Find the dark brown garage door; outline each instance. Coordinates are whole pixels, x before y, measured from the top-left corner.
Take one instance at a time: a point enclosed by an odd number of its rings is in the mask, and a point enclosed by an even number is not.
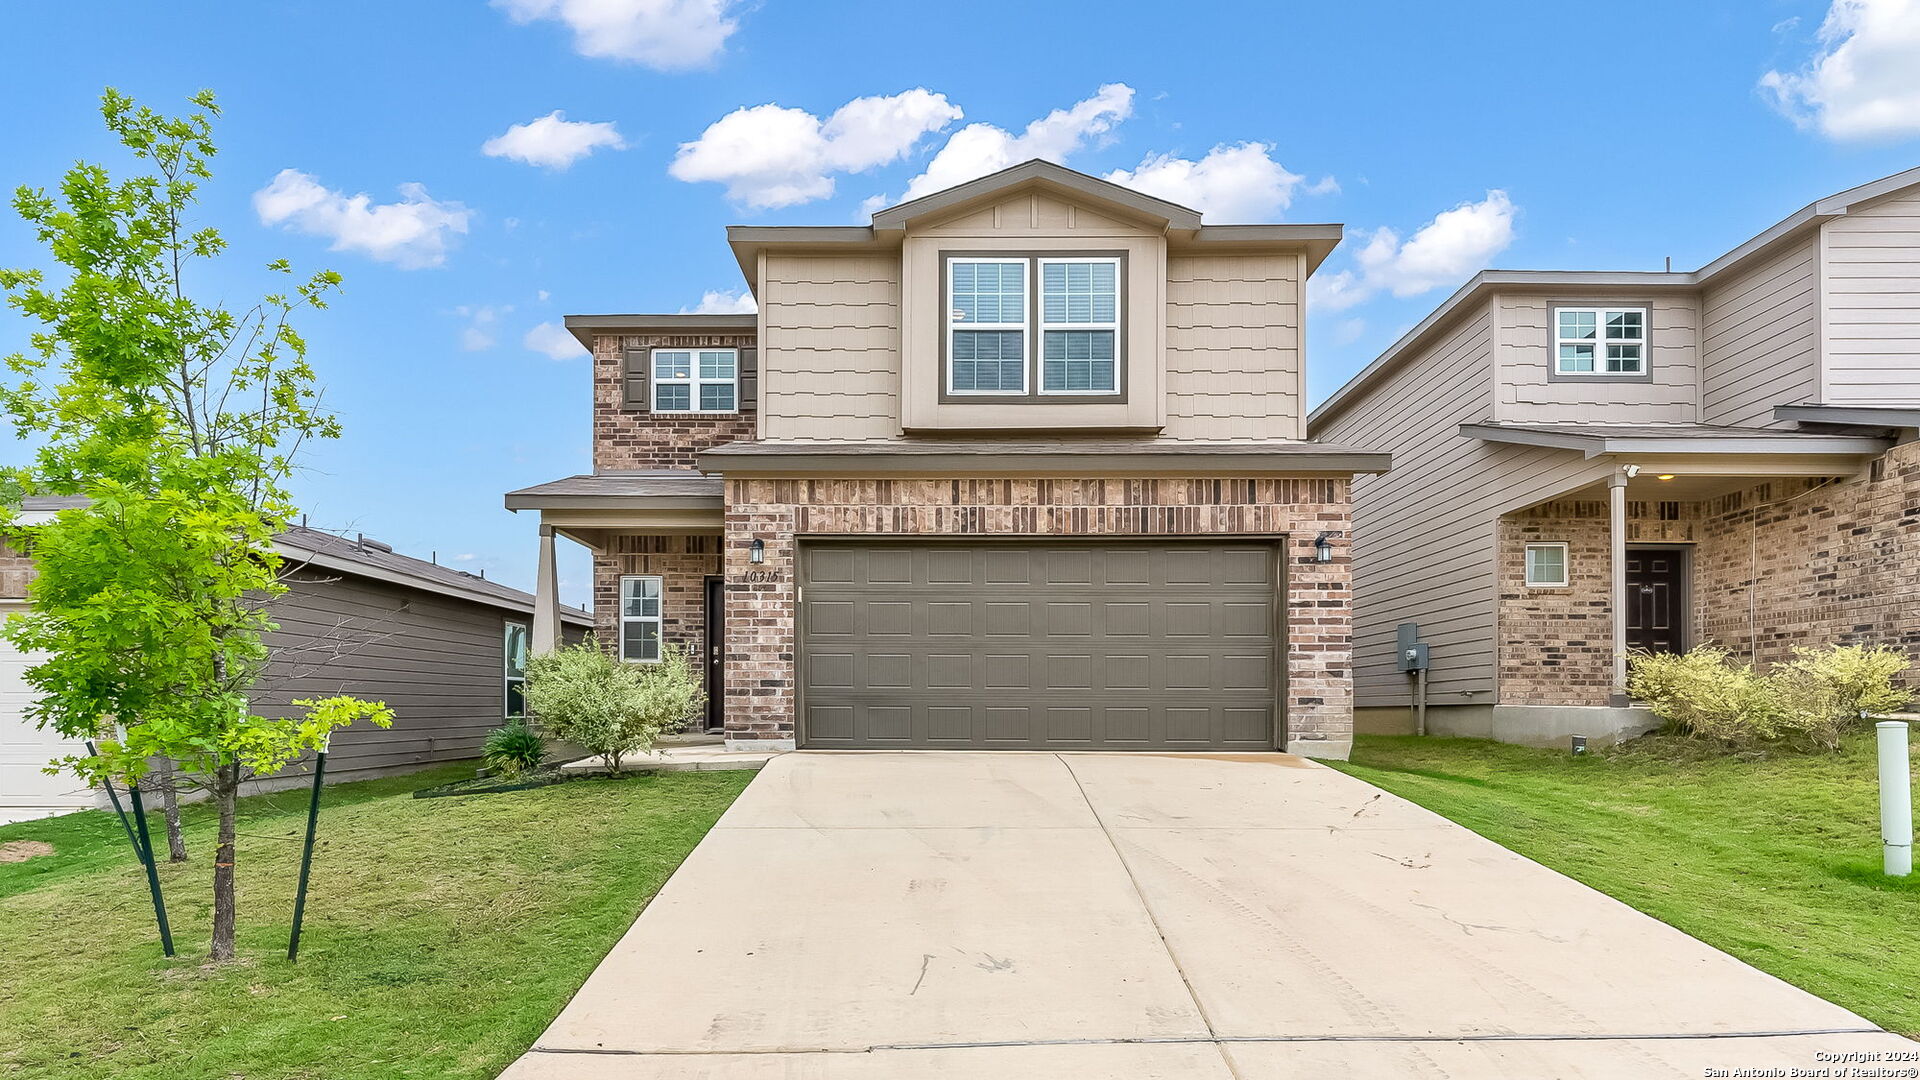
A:
[[[1277,681],[1275,548],[1261,544],[831,542],[802,544],[801,700],[803,745],[814,748],[1197,749],[1272,749],[1276,744]]]

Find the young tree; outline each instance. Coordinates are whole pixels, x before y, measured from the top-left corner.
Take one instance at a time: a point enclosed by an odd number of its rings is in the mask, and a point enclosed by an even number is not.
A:
[[[138,782],[154,758],[175,763],[182,778],[203,785],[218,810],[211,957],[232,958],[235,932],[235,800],[244,779],[277,771],[356,718],[389,724],[386,706],[345,697],[301,701],[305,716],[278,720],[252,715],[246,693],[267,661],[268,601],[285,591],[272,539],[294,512],[285,484],[305,440],[338,437],[338,423],[320,409],[304,342],[289,322],[298,311],[323,308],[340,277],[323,271],[238,313],[189,295],[188,269],[225,249],[217,230],[190,224],[199,182],[208,178],[216,104],[210,91],[196,94],[188,116],[165,117],[108,88],[100,106],[108,129],[153,173],[115,182],[102,166],[80,162],[66,172],[57,195],[22,187],[13,205],[62,272],[54,285],[37,270],[0,270],[0,290],[36,327],[28,352],[6,358],[18,381],[0,392],[0,407],[22,437],[39,444],[30,465],[7,468],[1,488],[23,493],[85,496],[86,504],[31,527],[0,509],[0,536],[35,558],[30,611],[0,630],[19,647],[49,654],[26,674],[39,696],[29,718],[70,738],[97,738],[99,755],[59,762],[90,781]],[[291,275],[280,260],[268,269]]]

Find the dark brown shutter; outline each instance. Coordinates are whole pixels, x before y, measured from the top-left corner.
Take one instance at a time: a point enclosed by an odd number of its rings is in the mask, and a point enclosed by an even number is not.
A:
[[[738,380],[739,410],[743,413],[751,413],[757,411],[758,401],[758,377],[757,348],[745,347],[738,350]]]
[[[630,411],[647,411],[650,407],[648,395],[648,385],[650,349],[629,349],[624,351],[624,392],[623,407]]]

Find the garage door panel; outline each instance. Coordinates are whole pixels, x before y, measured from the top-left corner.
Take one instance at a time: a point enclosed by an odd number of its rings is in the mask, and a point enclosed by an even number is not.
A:
[[[803,544],[803,738],[808,746],[1150,749],[1155,747],[1267,749],[1274,745],[1278,668],[1274,637],[1273,548],[1262,544],[1098,543],[1065,541],[1032,543]]]

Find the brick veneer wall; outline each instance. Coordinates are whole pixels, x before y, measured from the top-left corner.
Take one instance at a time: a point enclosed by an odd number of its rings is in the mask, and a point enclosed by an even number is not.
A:
[[[27,596],[28,586],[35,574],[32,559],[0,542],[0,599],[21,599]]]
[[[620,611],[619,580],[622,575],[642,574],[662,576],[662,633],[665,641],[694,649],[704,648],[705,632],[704,590],[706,577],[721,573],[720,536],[665,536],[626,534],[612,537],[609,551],[594,558],[594,608],[598,638],[606,648],[617,649]]]
[[[1497,647],[1498,701],[1509,704],[1606,705],[1612,692],[1612,621],[1610,613],[1610,550],[1608,502],[1566,499],[1504,516],[1499,526]],[[1690,503],[1628,501],[1628,541],[1678,543],[1694,539]],[[1545,542],[1568,543],[1568,587],[1561,588],[1530,587],[1524,583],[1525,546]]]
[[[1629,503],[1629,541],[1690,543],[1691,643],[1714,642],[1761,666],[1790,659],[1793,646],[1878,643],[1903,648],[1920,663],[1920,442],[1891,449],[1864,479],[1788,479],[1761,484],[1699,503]],[[1607,503],[1564,501],[1505,516],[1500,525],[1498,666],[1501,703],[1605,705],[1611,686],[1611,620],[1608,611]],[[1539,541],[1569,542],[1570,588],[1532,589],[1523,586],[1524,544]],[[1920,687],[1920,670],[1907,677]]]
[[[717,445],[756,438],[756,421],[753,413],[711,415],[689,414],[655,415],[647,411],[625,408],[625,353],[627,349],[724,347],[752,348],[754,335],[655,335],[596,335],[593,353],[593,463],[595,471],[662,469],[693,469],[696,454]]]
[[[1018,479],[728,480],[726,487],[725,565],[728,583],[727,734],[730,741],[792,741],[795,737],[795,536],[864,535],[992,536],[1258,536],[1286,538],[1287,589],[1286,726],[1290,750],[1345,755],[1352,733],[1351,646],[1351,573],[1345,536],[1349,529],[1349,485],[1345,479]],[[1312,562],[1314,538],[1325,529],[1341,533],[1334,562]],[[750,545],[755,538],[765,541],[765,563],[749,563]]]

